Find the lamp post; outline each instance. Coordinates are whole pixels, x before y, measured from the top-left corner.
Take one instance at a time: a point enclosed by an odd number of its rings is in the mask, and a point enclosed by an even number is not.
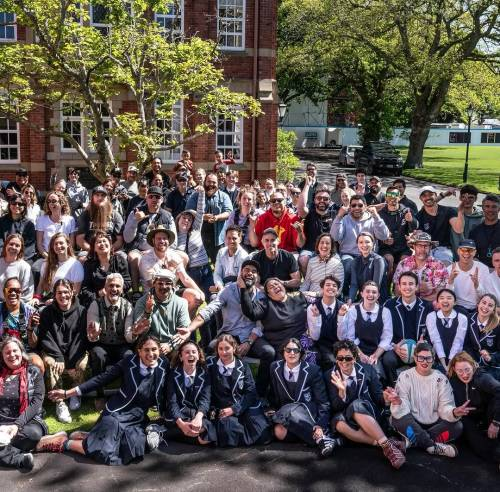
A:
[[[287,109],[287,105],[285,103],[281,102],[280,102],[278,106],[278,110],[279,122],[281,123],[283,120],[286,114]]]
[[[466,155],[464,168],[463,175],[463,182],[467,184],[468,174],[468,165],[469,153],[469,149],[471,138],[471,122],[474,111],[472,104],[469,104],[468,109],[467,107],[468,125],[467,137],[466,148]]]

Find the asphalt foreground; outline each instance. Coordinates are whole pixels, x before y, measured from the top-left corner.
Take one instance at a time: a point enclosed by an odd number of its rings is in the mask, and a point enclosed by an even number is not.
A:
[[[337,449],[330,458],[319,460],[314,450],[299,444],[274,443],[265,447],[226,449],[201,448],[197,446],[170,442],[168,446],[147,455],[143,462],[120,467],[111,467],[97,464],[82,456],[71,453],[63,454],[35,454],[35,469],[27,474],[11,469],[1,469],[0,492],[23,491],[137,491],[316,491],[361,492],[384,491],[491,491],[499,490],[500,476],[497,465],[479,460],[464,444],[458,443],[459,456],[454,459],[432,456],[420,450],[410,449],[407,454],[407,463],[399,470],[393,470],[379,449],[352,445]],[[305,160],[317,162],[320,181],[331,182],[338,168],[331,164],[329,156],[304,155]],[[420,205],[417,192],[426,182],[408,178],[407,194]],[[394,178],[381,176],[385,187]],[[456,205],[456,200],[443,200],[444,204]],[[341,169],[352,175],[353,169]],[[439,191],[446,188],[438,185]]]

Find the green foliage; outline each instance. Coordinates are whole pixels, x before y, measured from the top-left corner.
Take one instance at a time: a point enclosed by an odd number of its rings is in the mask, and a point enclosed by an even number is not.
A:
[[[160,148],[173,148],[202,134],[214,131],[217,116],[222,113],[227,118],[258,116],[261,112],[258,102],[245,94],[232,92],[224,86],[224,72],[218,67],[220,60],[216,43],[194,36],[187,39],[173,30],[168,32],[151,20],[153,11],[165,11],[173,0],[94,0],[92,4],[106,7],[108,30],[100,31],[89,24],[89,1],[71,0],[0,0],[0,11],[15,12],[19,24],[27,25],[34,34],[37,43],[13,43],[0,46],[0,114],[24,123],[50,135],[63,138],[75,148],[96,177],[102,179],[109,168],[114,167],[119,157],[108,143],[110,133],[120,149],[133,148],[139,165],[144,166]],[[91,152],[58,126],[38,128],[30,119],[30,111],[40,104],[54,108],[57,115],[59,101],[67,101],[81,107],[85,126],[90,129],[95,152]],[[159,128],[157,119],[171,120],[173,113],[172,104],[192,97],[196,102],[185,109],[182,135],[173,135],[169,124]],[[111,98],[119,94],[132,96],[137,110],[117,111],[109,104]],[[112,123],[110,132],[105,130],[104,113],[109,114]],[[196,116],[204,120],[194,128],[188,124]]]
[[[286,182],[287,181],[293,181],[295,174],[295,169],[300,166],[300,161],[293,153],[293,152],[297,138],[294,132],[288,132],[278,128],[277,151],[277,156],[276,177],[278,181]]]

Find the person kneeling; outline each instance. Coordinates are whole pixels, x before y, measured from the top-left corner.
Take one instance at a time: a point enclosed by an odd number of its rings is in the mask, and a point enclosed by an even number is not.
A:
[[[147,412],[153,406],[161,407],[160,395],[163,394],[165,381],[169,370],[167,361],[160,357],[160,342],[156,337],[146,334],[139,338],[136,345],[137,354],[124,359],[101,374],[92,378],[84,383],[69,390],[54,389],[49,394],[50,400],[59,401],[72,396],[86,394],[121,377],[122,385],[119,392],[114,394],[107,403],[97,422],[89,433],[78,431],[73,432],[64,445],[64,451],[73,451],[91,458],[100,463],[111,465],[120,465],[143,459],[146,449],[146,436],[145,429],[149,423]]]
[[[272,417],[274,425],[274,434],[278,440],[291,440],[295,437],[309,444],[318,446],[320,456],[326,457],[332,454],[334,448],[342,444],[341,440],[328,437],[327,432],[330,406],[321,373],[320,368],[301,360],[302,348],[299,340],[295,338],[289,338],[283,346],[283,360],[273,362],[271,366],[271,380],[272,404],[277,410]]]
[[[406,459],[404,454],[406,449],[405,444],[401,441],[387,437],[381,427],[382,417],[381,410],[385,405],[382,386],[373,365],[359,363],[358,347],[351,341],[343,340],[334,344],[333,353],[336,362],[332,370],[325,373],[326,383],[334,416],[332,420],[332,428],[350,440],[364,444],[380,446],[384,454],[394,468],[398,469],[405,463]]]
[[[158,447],[162,438],[166,436],[175,440],[186,441],[190,443],[208,444],[216,441],[216,433],[214,425],[207,417],[210,409],[211,387],[206,367],[204,354],[198,344],[188,339],[180,345],[173,360],[172,369],[168,377],[162,412],[163,419],[149,426],[146,430],[148,437],[148,443],[151,448]]]

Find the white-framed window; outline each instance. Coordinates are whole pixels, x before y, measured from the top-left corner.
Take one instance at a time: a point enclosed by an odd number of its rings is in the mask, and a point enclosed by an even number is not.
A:
[[[243,160],[243,121],[241,117],[234,121],[230,119],[226,119],[222,116],[219,116],[217,120],[216,141],[216,150],[222,151],[224,158],[228,158],[228,151],[231,151],[235,161],[241,163]]]
[[[83,140],[82,135],[83,126],[82,123],[82,112],[80,106],[77,104],[66,102],[61,102],[61,131],[70,135],[81,145]],[[73,145],[64,139],[61,139],[61,150],[65,152],[76,152]]]
[[[0,12],[0,42],[5,41],[15,41],[17,38],[17,32],[16,17],[14,13],[6,12]]]
[[[170,145],[173,140],[180,142],[182,139],[182,129],[183,109],[183,105],[182,101],[179,101],[172,106],[173,112],[171,119],[157,119],[157,127],[161,137],[162,146],[166,147]],[[172,149],[165,149],[160,151],[160,156],[164,162],[176,162],[181,159],[182,148],[182,144]]]
[[[100,31],[104,35],[108,35],[110,27],[109,23],[107,22],[107,18],[109,14],[109,9],[104,6],[100,4],[96,5],[90,4],[90,25]]]
[[[243,50],[245,47],[245,0],[218,0],[217,9],[217,25],[218,43],[221,48],[225,50]]]
[[[0,117],[0,163],[8,163],[15,164],[20,162],[19,147],[19,123],[4,117]]]
[[[167,34],[171,33],[178,34],[183,33],[184,29],[184,0],[179,0],[176,2],[168,5],[166,12],[155,12],[155,20],[165,32]]]
[[[101,115],[105,134],[107,138],[108,145],[111,145],[111,138],[109,135],[109,130],[111,129],[112,123],[111,118],[109,112],[107,108],[103,103],[99,103],[99,108]],[[88,135],[88,147],[90,151],[95,151],[95,138],[91,134],[90,130],[91,129],[87,130]]]

